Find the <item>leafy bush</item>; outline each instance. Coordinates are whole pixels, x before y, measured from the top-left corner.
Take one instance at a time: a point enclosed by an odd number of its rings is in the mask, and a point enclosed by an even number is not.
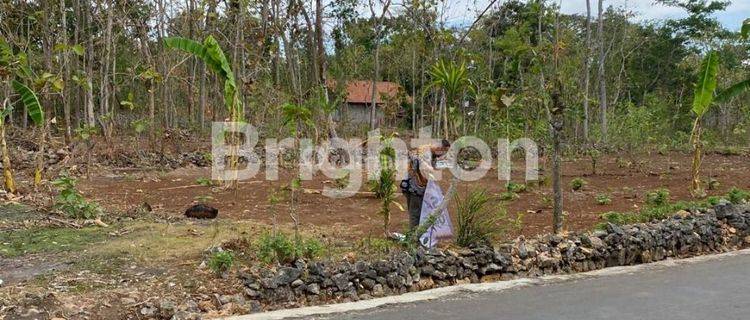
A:
[[[282,264],[292,262],[295,258],[295,249],[294,242],[283,233],[276,233],[275,235],[271,233],[262,234],[257,243],[257,255],[260,260],[266,263],[270,263],[277,262]]]
[[[727,195],[727,200],[735,204],[740,204],[744,201],[750,200],[750,192],[740,189],[739,189],[735,187],[730,190]]]
[[[665,219],[674,214],[682,210],[688,210],[695,211],[699,209],[704,209],[711,205],[710,201],[703,202],[677,202],[673,204],[668,204],[657,206],[650,206],[642,208],[639,212],[608,212],[601,215],[601,218],[607,222],[620,225],[624,224],[641,223]]]
[[[298,243],[292,238],[283,233],[272,233],[266,232],[261,235],[256,244],[257,256],[260,260],[266,263],[272,263],[277,262],[281,264],[286,264],[292,262],[299,257],[303,257],[307,259],[311,259],[319,257],[324,251],[324,246],[321,242],[314,238],[306,239],[301,239]]]
[[[576,191],[582,190],[584,186],[585,186],[588,184],[584,179],[580,178],[573,178],[575,179],[571,180],[570,185],[573,190]]]
[[[611,203],[612,201],[609,195],[605,194],[599,194],[596,196],[596,200],[597,204],[602,205],[607,205]]]
[[[516,193],[511,191],[507,191],[499,194],[499,199],[503,201],[511,201],[515,200],[519,198],[519,195]]]
[[[76,189],[77,180],[67,175],[62,175],[51,183],[58,189],[59,193],[55,201],[55,208],[61,211],[69,217],[79,219],[93,219],[100,215],[102,211],[100,206],[94,202],[86,200],[82,194]]]
[[[368,236],[360,241],[357,245],[357,249],[361,252],[370,256],[374,255],[379,256],[384,255],[390,253],[393,248],[395,243],[389,239],[385,239],[377,237]],[[409,233],[408,229],[406,232]]]
[[[209,179],[204,177],[200,177],[196,179],[196,184],[202,186],[209,187],[213,185],[212,181]]]
[[[455,197],[457,212],[457,223],[456,244],[463,247],[467,247],[476,244],[489,242],[504,232],[505,228],[502,224],[507,218],[505,210],[500,206],[493,206],[489,204],[491,197],[483,190],[471,191],[464,199],[457,195]]]
[[[526,184],[520,183],[507,182],[506,187],[508,192],[517,193],[522,193],[527,191],[527,188]]]
[[[654,191],[646,193],[646,204],[653,206],[661,206],[665,205],[669,203],[670,192],[666,189],[659,189]]]
[[[714,196],[710,196],[712,197],[708,197],[707,200],[706,200],[709,205],[714,206],[719,204],[722,198],[720,197]]]
[[[214,253],[209,259],[208,266],[215,274],[220,275],[226,272],[231,268],[234,263],[234,255],[229,251],[220,251]]]

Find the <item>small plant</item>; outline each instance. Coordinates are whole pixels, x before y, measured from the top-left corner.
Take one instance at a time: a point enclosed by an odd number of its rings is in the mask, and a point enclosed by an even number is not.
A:
[[[376,237],[368,236],[360,241],[357,246],[359,251],[369,256],[374,256],[372,255],[381,256],[390,253],[393,248],[395,243],[389,239],[384,239]]]
[[[301,246],[297,251],[298,255],[304,258],[309,260],[314,259],[322,255],[325,250],[324,246],[318,239],[310,238],[302,241]]]
[[[334,186],[338,189],[343,189],[349,185],[350,181],[351,174],[348,170],[342,169],[339,173],[339,178],[334,179]]]
[[[612,201],[609,195],[605,194],[599,194],[596,196],[596,200],[597,204],[602,205],[607,205],[611,204]]]
[[[65,174],[56,179],[51,182],[58,189],[59,193],[55,202],[55,207],[59,210],[63,212],[66,216],[78,219],[93,219],[99,216],[102,210],[97,203],[86,200],[82,194],[76,189],[77,180]]]
[[[212,180],[209,179],[204,177],[200,177],[196,179],[196,184],[202,186],[209,187],[213,185],[213,184]]]
[[[504,232],[505,228],[502,224],[507,218],[507,214],[502,206],[490,206],[491,197],[483,190],[471,191],[465,198],[455,195],[457,218],[457,223],[456,244],[460,246],[465,247],[481,243],[489,243]]]
[[[730,190],[727,195],[727,200],[728,200],[732,203],[736,204],[740,204],[745,201],[750,200],[750,192],[743,190],[739,189],[735,187]]]
[[[646,193],[646,204],[653,206],[663,206],[669,203],[670,193],[668,189],[662,189],[664,188]]]
[[[575,191],[579,191],[583,189],[588,183],[584,179],[580,178],[574,178],[570,183],[571,188]]]
[[[708,197],[707,200],[706,200],[709,205],[714,206],[718,205],[720,202],[722,198],[721,197],[713,196],[712,197]]]
[[[521,197],[516,193],[511,191],[507,191],[499,194],[499,199],[503,201],[511,201],[516,200]]]
[[[381,208],[379,212],[383,219],[383,230],[387,236],[390,224],[390,205],[394,204],[398,206],[400,210],[404,210],[396,199],[396,194],[397,186],[395,181],[396,177],[395,160],[395,151],[391,144],[391,138],[382,138],[384,146],[379,155],[380,173],[377,180],[371,180],[370,185],[371,191],[375,193],[376,198],[381,199]]]
[[[234,255],[229,251],[220,251],[218,252],[214,252],[209,259],[208,263],[208,267],[217,275],[221,275],[229,271],[234,263]]]
[[[508,192],[518,193],[522,193],[527,191],[527,184],[509,182],[506,184],[506,188]]]
[[[260,260],[266,263],[278,262],[282,264],[292,262],[295,257],[294,241],[288,238],[285,234],[281,233],[274,234],[270,233],[265,233],[258,239],[257,246],[257,255]]]
[[[256,244],[257,254],[258,259],[266,263],[272,263],[277,262],[281,264],[287,264],[292,262],[296,259],[300,257],[308,259],[313,259],[321,256],[325,249],[324,245],[318,240],[313,238],[305,239],[300,239],[298,246],[294,240],[283,233],[272,233],[266,232],[261,235]]]

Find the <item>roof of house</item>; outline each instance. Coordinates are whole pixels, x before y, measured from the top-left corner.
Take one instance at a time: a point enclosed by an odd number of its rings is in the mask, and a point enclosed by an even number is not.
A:
[[[346,86],[347,96],[346,102],[351,103],[372,103],[372,81],[368,80],[355,80],[353,81],[348,81]],[[379,104],[384,103],[385,98],[390,97],[392,98],[397,96],[401,87],[397,84],[392,82],[383,81],[379,82],[376,82],[376,103]],[[335,87],[335,82],[329,82],[329,88]]]

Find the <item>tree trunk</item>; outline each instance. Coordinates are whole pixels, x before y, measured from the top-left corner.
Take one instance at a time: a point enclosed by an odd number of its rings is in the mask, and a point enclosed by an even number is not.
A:
[[[604,41],[604,13],[603,0],[598,0],[598,34],[599,58],[598,71],[599,93],[601,136],[603,142],[607,142],[607,134],[608,130],[607,115],[608,110],[607,101],[607,95],[605,71],[606,53]]]
[[[589,123],[590,119],[589,114],[589,103],[590,81],[591,57],[591,9],[590,0],[586,0],[587,13],[586,24],[586,42],[585,46],[586,54],[585,52],[584,77],[584,87],[583,110],[584,114],[583,129],[583,135],[584,143],[588,143],[589,139]]]
[[[70,78],[70,72],[67,49],[68,44],[67,29],[67,19],[65,2],[64,0],[60,0],[61,28],[62,29],[60,33],[64,50],[60,53],[62,57],[63,80],[67,82]],[[70,141],[72,137],[71,120],[71,108],[67,94],[69,91],[68,86],[65,86],[62,93],[63,107],[65,127],[65,132],[66,140]]]

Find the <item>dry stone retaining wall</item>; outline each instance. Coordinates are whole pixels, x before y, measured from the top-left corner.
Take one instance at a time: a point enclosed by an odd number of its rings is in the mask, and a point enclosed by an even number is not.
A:
[[[671,218],[656,222],[621,226],[608,224],[604,230],[562,236],[547,235],[527,240],[520,236],[514,242],[497,247],[479,246],[466,249],[428,250],[420,249],[413,253],[399,252],[384,260],[347,262],[296,261],[293,266],[285,266],[274,269],[259,269],[241,275],[246,287],[245,297],[253,303],[255,311],[365,299],[464,283],[589,271],[609,267],[647,263],[675,257],[686,257],[732,250],[750,244],[750,207],[723,203],[711,209],[691,213],[683,212]]]

